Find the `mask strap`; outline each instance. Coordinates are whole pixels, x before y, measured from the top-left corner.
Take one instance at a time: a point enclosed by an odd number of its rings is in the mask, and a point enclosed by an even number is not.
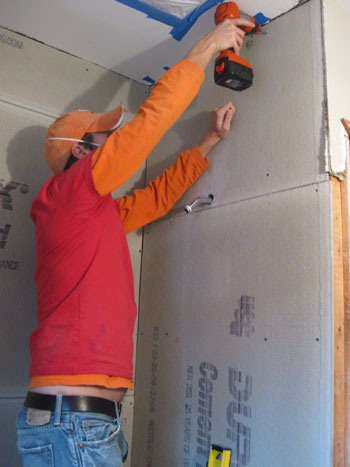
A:
[[[99,147],[102,145],[100,144],[91,142],[87,142],[83,140],[71,138],[59,137],[50,137],[46,139],[49,140],[62,140],[69,141],[80,142],[82,143],[91,145]]]
[[[115,125],[110,129],[113,130],[114,130],[118,128],[122,123],[124,119],[124,111],[123,106],[121,110],[121,115],[119,119]]]

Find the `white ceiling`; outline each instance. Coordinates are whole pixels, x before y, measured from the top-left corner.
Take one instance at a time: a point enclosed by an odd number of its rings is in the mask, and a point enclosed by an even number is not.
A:
[[[203,14],[181,41],[177,41],[170,35],[172,27],[150,18],[144,13],[113,0],[2,0],[0,7],[0,26],[38,40],[59,49],[146,84],[143,78],[147,76],[155,80],[163,74],[164,68],[172,65],[182,58],[190,47],[202,36],[214,26],[213,17],[215,6]],[[241,10],[251,15],[261,12],[268,18],[275,18],[303,1],[293,0],[242,0],[237,3]]]

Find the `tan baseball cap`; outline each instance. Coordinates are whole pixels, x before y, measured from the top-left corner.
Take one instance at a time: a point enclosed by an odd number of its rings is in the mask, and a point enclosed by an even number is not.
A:
[[[116,129],[121,125],[124,115],[124,110],[121,104],[116,108],[102,114],[97,114],[87,110],[78,110],[70,112],[60,117],[49,127],[45,144],[45,155],[46,161],[51,170],[55,173],[62,172],[70,156],[73,145],[80,141],[84,134],[90,132],[102,132]]]

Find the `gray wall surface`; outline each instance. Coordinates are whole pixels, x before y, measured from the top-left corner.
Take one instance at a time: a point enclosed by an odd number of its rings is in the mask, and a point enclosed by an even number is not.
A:
[[[209,111],[231,99],[237,108],[232,134],[209,154],[212,165],[166,219],[153,224],[145,230],[141,280],[141,301],[136,374],[133,467],[205,467],[211,443],[232,449],[231,467],[331,467],[332,446],[332,264],[331,187],[325,172],[323,123],[324,95],[320,2],[312,0],[266,26],[267,35],[248,40],[241,55],[252,63],[255,71],[254,86],[240,94],[214,86],[210,68],[198,97],[152,154],[147,170],[149,179],[170,163],[181,150],[198,142],[209,124]],[[183,207],[197,196],[215,194],[214,204],[188,215],[183,212]]]
[[[331,170],[336,173],[344,172],[348,166],[346,164],[346,158],[347,138],[341,122],[342,118],[350,119],[350,92],[349,83],[350,67],[348,43],[348,33],[350,26],[350,2],[347,0],[323,0],[324,8],[324,28],[326,60],[327,86],[328,112],[329,140],[329,162]]]
[[[0,94],[0,146],[1,150],[0,161],[0,292],[1,296],[0,317],[0,417],[1,421],[0,452],[0,467],[18,466],[20,462],[15,447],[15,417],[27,391],[29,379],[28,374],[30,360],[29,349],[29,336],[36,324],[36,293],[34,280],[35,260],[34,225],[29,216],[30,206],[41,186],[51,175],[44,161],[43,147],[48,126],[62,113],[75,109],[89,109],[99,112],[115,107],[122,101],[129,111],[125,117],[130,120],[148,95],[148,88],[91,64],[4,29],[0,29],[1,35],[9,39],[0,42],[1,65],[0,70],[1,89]],[[128,238],[136,281],[135,286],[137,301],[142,240],[140,232],[133,232]],[[129,392],[125,400],[122,420],[129,442],[131,442],[133,405],[133,392]],[[143,184],[144,178],[142,169],[115,195],[121,195],[136,185]]]

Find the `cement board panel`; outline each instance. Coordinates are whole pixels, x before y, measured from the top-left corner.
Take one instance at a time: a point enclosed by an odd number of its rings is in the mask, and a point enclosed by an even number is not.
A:
[[[347,32],[350,27],[350,2],[347,0],[324,0],[324,27],[327,85],[329,140],[329,149],[331,168],[333,172],[337,173],[346,171],[346,156],[347,140],[341,121],[342,118],[350,119],[350,91],[349,86],[350,62],[346,59],[341,59],[349,56],[348,41],[348,37]]]
[[[0,399],[0,418],[1,422],[0,431],[0,451],[1,455],[0,460],[0,466],[5,467],[21,467],[22,465],[16,446],[16,440],[17,436],[16,431],[16,420],[17,414],[23,403],[23,399],[10,398],[8,399]]]
[[[141,292],[141,309],[137,360],[133,466],[162,467],[204,467],[208,459],[208,449],[211,443],[232,449],[232,465],[236,467],[331,467],[332,393],[331,375],[332,361],[332,310],[330,253],[331,249],[331,195],[329,183],[327,182],[157,222],[145,234]]]
[[[43,152],[43,143],[48,125],[52,122],[49,118],[0,102],[1,117],[0,134],[1,146],[0,177],[1,246],[0,251],[1,303],[0,350],[3,357],[0,361],[0,395],[25,395],[28,383],[29,351],[29,335],[36,325],[36,294],[34,278],[35,264],[35,229],[29,215],[31,204],[42,184],[51,174],[44,161]]]
[[[124,397],[122,403],[122,411],[120,421],[124,434],[129,446],[129,451],[128,456],[126,461],[123,465],[123,467],[131,467],[131,458],[132,436],[133,423],[134,403],[134,396],[133,392],[129,393],[129,391]]]
[[[314,0],[275,20],[264,28],[267,34],[247,39],[240,55],[252,64],[255,76],[253,86],[240,93],[216,86],[213,79],[213,62],[208,68],[205,81],[198,96],[169,133],[163,139],[153,152],[148,163],[147,176],[152,179],[174,160],[179,152],[198,143],[209,127],[210,110],[231,100],[237,109],[231,134],[215,148],[209,156],[212,166],[189,191],[179,203],[186,204],[198,195],[215,194],[215,204],[219,206],[232,202],[326,179],[324,154],[323,109],[324,104],[320,6],[319,1]]]
[[[2,65],[0,69],[0,77],[1,85],[0,98],[12,99],[43,112],[57,116],[70,110],[83,109],[90,109],[96,112],[103,112],[118,105],[122,100],[131,113],[135,114],[138,108],[144,101],[148,93],[148,87],[86,61],[47,46],[43,44],[0,27],[1,38],[8,38],[0,41],[0,51]]]

